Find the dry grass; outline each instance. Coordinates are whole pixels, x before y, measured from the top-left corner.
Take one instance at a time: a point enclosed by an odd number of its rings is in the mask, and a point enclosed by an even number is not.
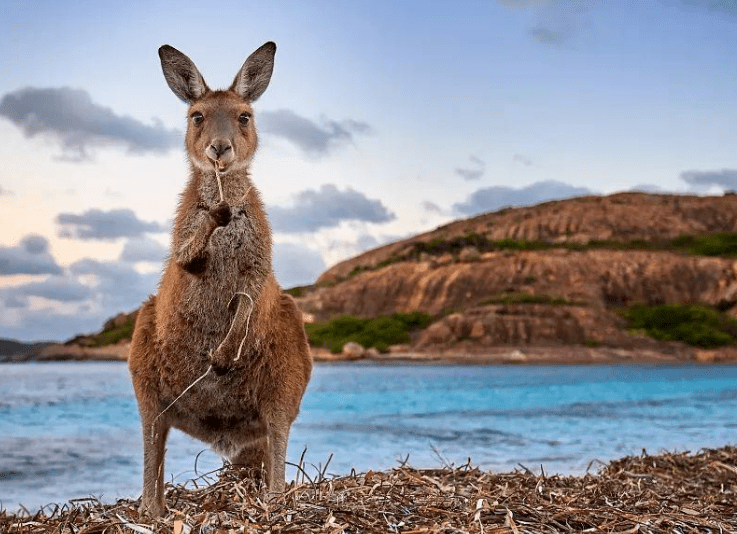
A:
[[[373,472],[352,476],[293,483],[283,495],[269,499],[234,469],[224,470],[212,484],[203,486],[202,481],[167,489],[168,516],[153,522],[139,516],[136,502],[123,500],[111,506],[92,501],[77,501],[52,511],[20,518],[0,511],[0,532],[12,534],[27,533],[165,533],[184,534],[314,532],[338,534],[342,532],[445,533],[510,533],[587,532],[630,533],[737,533],[737,447],[727,447],[691,455],[687,453],[633,456],[612,462],[597,473],[578,477],[536,475],[526,471],[495,475],[467,466],[434,470],[418,470],[403,466],[388,472]]]

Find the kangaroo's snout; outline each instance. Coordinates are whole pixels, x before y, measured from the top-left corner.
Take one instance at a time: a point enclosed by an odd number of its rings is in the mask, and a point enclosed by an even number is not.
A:
[[[210,147],[218,158],[234,147],[230,146],[230,141],[214,141],[210,146]]]
[[[224,154],[228,151],[232,149],[232,144],[228,141],[216,140],[211,143],[208,148],[208,156],[214,159],[220,158]]]
[[[230,141],[221,139],[214,139],[206,149],[205,152],[208,158],[222,170],[225,166],[233,160],[233,148]]]

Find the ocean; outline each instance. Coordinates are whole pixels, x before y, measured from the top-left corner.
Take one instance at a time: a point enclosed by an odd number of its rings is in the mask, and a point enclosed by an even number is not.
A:
[[[300,415],[292,429],[287,460],[295,464],[304,453],[308,476],[323,470],[334,475],[393,468],[403,461],[417,468],[470,463],[497,472],[524,468],[548,473],[581,474],[613,459],[643,452],[680,451],[721,446],[737,442],[737,366],[680,365],[676,366],[495,366],[351,363],[316,364]],[[142,454],[140,425],[127,365],[116,362],[0,364],[0,509],[35,511],[44,505],[91,497],[107,502],[140,496]],[[182,483],[219,467],[222,461],[203,444],[173,430],[167,445],[166,479]],[[288,468],[287,479],[295,477],[295,468]]]

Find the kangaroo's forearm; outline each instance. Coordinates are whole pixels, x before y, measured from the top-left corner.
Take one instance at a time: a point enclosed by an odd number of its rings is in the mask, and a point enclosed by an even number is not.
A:
[[[207,262],[208,256],[208,244],[211,236],[217,225],[213,218],[207,213],[202,213],[197,216],[198,221],[195,222],[195,229],[191,237],[184,242],[175,253],[175,260],[178,265],[187,271],[193,273],[199,273],[203,271]]]

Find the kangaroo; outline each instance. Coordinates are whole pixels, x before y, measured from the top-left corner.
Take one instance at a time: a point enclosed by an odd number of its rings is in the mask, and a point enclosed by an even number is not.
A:
[[[249,55],[228,90],[211,90],[190,58],[167,44],[158,49],[164,76],[171,90],[189,106],[185,144],[191,172],[176,212],[169,256],[157,292],[143,304],[137,316],[128,363],[140,413],[144,443],[142,512],[157,517],[164,513],[164,454],[168,431],[173,427],[207,443],[228,461],[263,474],[269,492],[283,492],[286,448],[289,433],[311,374],[312,361],[300,311],[290,296],[282,293],[272,270],[272,236],[260,194],[251,181],[249,166],[258,145],[252,103],[262,95],[271,80],[276,44],[268,42]]]

